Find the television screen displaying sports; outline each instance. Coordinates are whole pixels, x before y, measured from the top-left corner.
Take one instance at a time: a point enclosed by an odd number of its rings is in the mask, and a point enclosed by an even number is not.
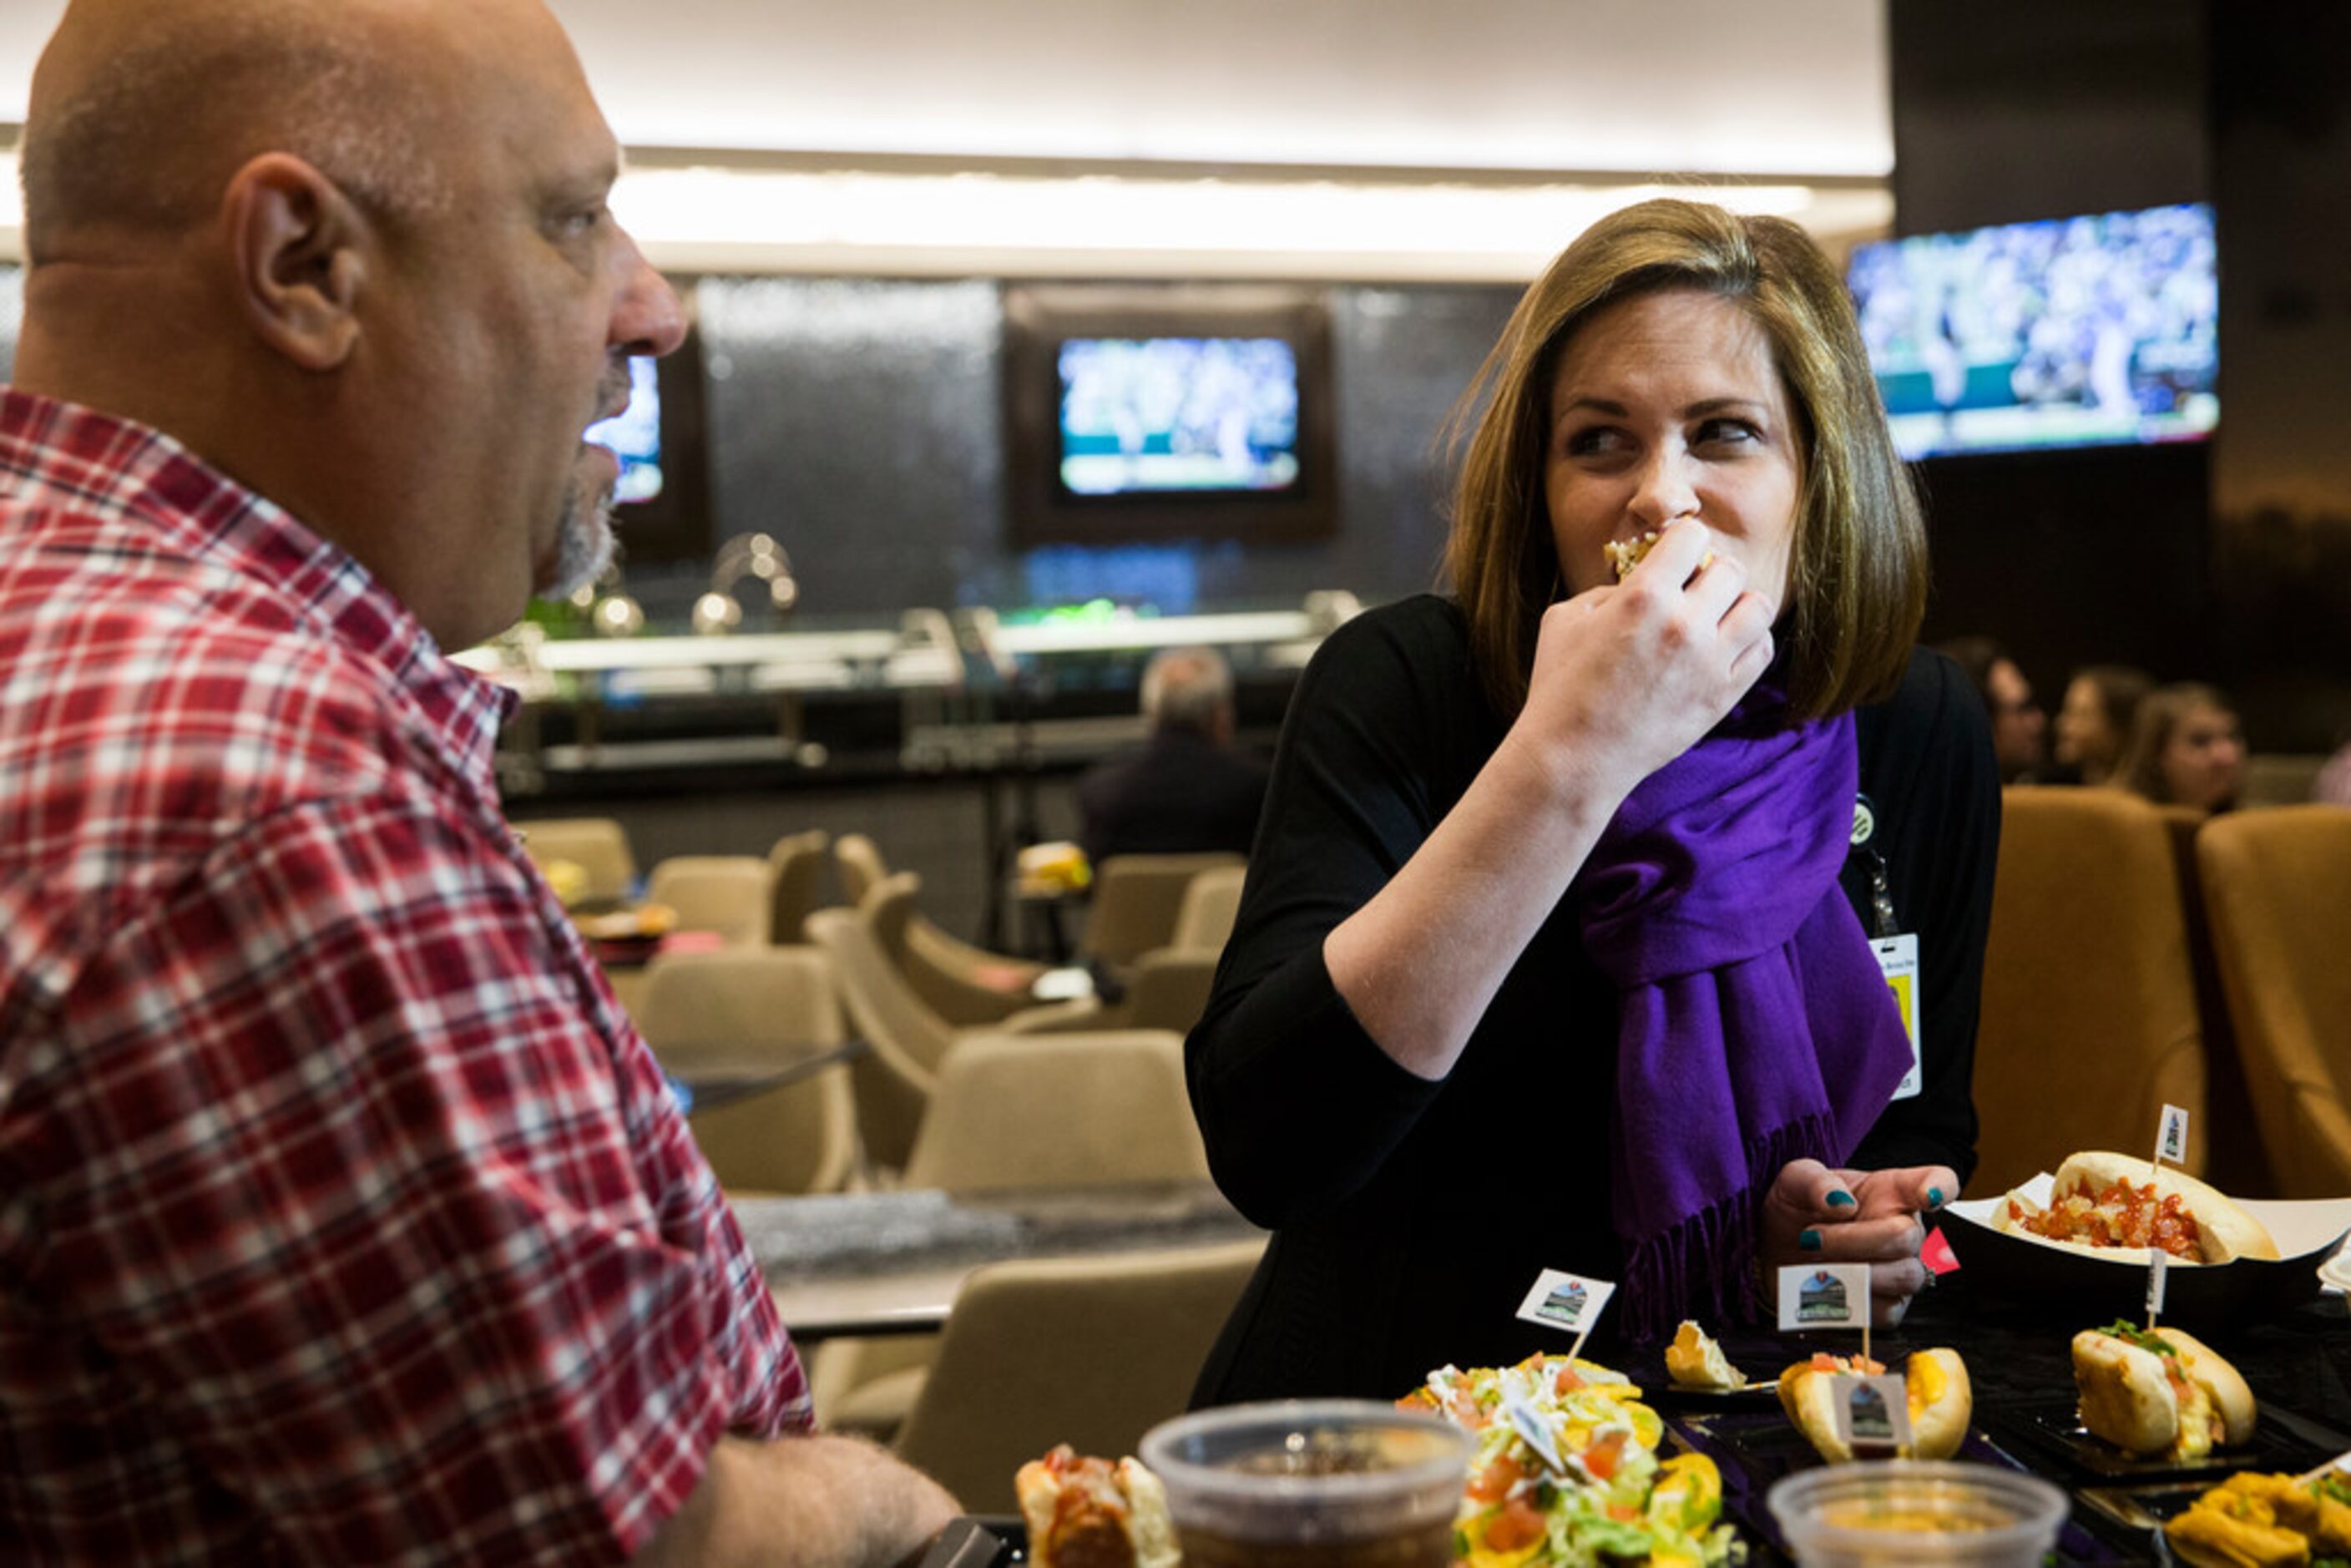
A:
[[[1073,337],[1059,344],[1059,483],[1068,494],[1081,497],[1279,492],[1296,486],[1301,479],[1299,361],[1293,344],[1279,337]]]
[[[616,503],[640,503],[656,498],[664,490],[661,399],[656,360],[649,356],[632,356],[630,361],[632,390],[630,404],[622,413],[588,427],[584,441],[611,448],[621,460],[621,471],[613,492]]]
[[[2211,207],[2195,204],[1909,237],[1856,246],[1846,273],[1873,368],[1897,446],[1905,456],[2203,439],[2217,425],[2218,251]]]

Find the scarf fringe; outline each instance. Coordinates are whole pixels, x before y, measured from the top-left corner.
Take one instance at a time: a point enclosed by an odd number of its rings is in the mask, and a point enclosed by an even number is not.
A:
[[[1826,1112],[1798,1120],[1746,1143],[1748,1185],[1649,1239],[1630,1239],[1625,1270],[1625,1317],[1628,1333],[1638,1342],[1670,1340],[1682,1318],[1696,1317],[1718,1326],[1731,1321],[1757,1322],[1776,1299],[1776,1281],[1759,1281],[1755,1271],[1758,1219],[1763,1197],[1782,1168],[1794,1158],[1826,1156],[1835,1134],[1834,1117]]]

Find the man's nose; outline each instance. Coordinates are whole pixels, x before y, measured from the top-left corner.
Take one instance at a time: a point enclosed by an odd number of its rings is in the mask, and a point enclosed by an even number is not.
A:
[[[614,307],[611,332],[612,346],[625,353],[661,356],[674,351],[683,340],[687,327],[682,301],[666,279],[647,262],[632,240],[625,240],[627,274]]]

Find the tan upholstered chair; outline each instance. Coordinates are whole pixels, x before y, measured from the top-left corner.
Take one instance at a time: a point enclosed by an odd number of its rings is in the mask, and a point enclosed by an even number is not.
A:
[[[1123,992],[1115,1003],[1092,997],[1034,1008],[1011,1015],[1001,1027],[1017,1033],[1083,1032],[1129,1029],[1165,1030],[1186,1034],[1203,1015],[1213,987],[1218,957],[1217,952],[1170,946],[1146,952],[1125,973]]]
[[[1113,855],[1096,868],[1090,911],[1081,954],[1123,974],[1146,952],[1173,945],[1186,893],[1194,877],[1205,871],[1246,865],[1243,857],[1228,853]]]
[[[1091,1034],[972,1035],[959,1041],[944,1063],[934,1100],[905,1169],[906,1186],[961,1190],[1134,1181],[1208,1180],[1205,1150],[1188,1103],[1180,1037],[1167,1031],[1120,1030]]]
[[[757,857],[732,855],[685,855],[664,858],[654,865],[645,894],[649,903],[666,905],[675,911],[677,930],[716,933],[727,946],[763,946],[768,942],[770,899],[767,864]]]
[[[648,967],[637,1017],[641,1031],[665,1070],[690,1078],[698,1069],[756,1070],[763,1064],[789,1065],[812,1050],[838,1046],[845,1037],[829,960],[810,948],[747,947],[659,956]],[[732,1193],[836,1192],[847,1184],[856,1161],[856,1121],[849,1067],[836,1062],[804,1079],[691,1116],[689,1126],[723,1186]]]
[[[957,1032],[917,998],[874,932],[870,901],[864,909],[831,908],[814,911],[805,923],[812,943],[831,959],[841,999],[853,1033],[870,1048],[853,1064],[860,1131],[867,1158],[879,1166],[896,1169],[905,1166],[935,1085],[940,1064]]]
[[[904,1174],[907,1186],[979,1190],[1135,1181],[1207,1180],[1206,1155],[1186,1092],[1180,1038],[1162,1031],[1115,1031],[1098,1034],[1025,1036],[971,1034],[947,1054]],[[932,1336],[896,1336],[884,1340],[834,1340],[819,1346],[811,1369],[820,1425],[887,1438],[905,1417],[918,1394],[937,1341]]]
[[[925,1004],[953,1026],[999,1024],[1021,1010],[1036,1006],[1030,990],[1045,967],[1029,961],[990,954],[957,941],[926,918],[916,904],[922,883],[915,873],[899,873],[869,885],[859,905],[871,908],[877,938]]]
[[[2156,808],[2120,790],[2020,787],[2007,788],[1983,985],[1973,1088],[1980,1119],[1980,1166],[1970,1192],[1994,1194],[2082,1148],[2151,1148],[2162,1104],[2178,1104],[2191,1113],[2188,1167],[2200,1173],[2206,1166],[2206,1062],[2169,831]]]
[[[1066,1440],[1084,1454],[1132,1455],[1144,1431],[1184,1410],[1199,1369],[1261,1254],[1262,1241],[1245,1241],[1176,1251],[1090,1259],[1008,1261],[977,1270],[959,1294],[932,1368],[896,1441],[900,1456],[936,1478],[975,1512],[1017,1512],[1011,1483],[1019,1466]]]
[[[2164,803],[2155,808],[2166,825],[2173,852],[2206,1064],[2205,1178],[2230,1194],[2251,1197],[2273,1196],[2277,1187],[2252,1109],[2247,1082],[2212,946],[2197,847],[2199,834],[2210,814],[2199,808]]]
[[[1212,867],[1196,874],[1187,885],[1180,904],[1171,946],[1188,950],[1221,951],[1234,926],[1246,875],[1246,865]]]
[[[768,926],[770,939],[778,945],[795,945],[807,942],[804,919],[820,904],[830,835],[820,829],[778,839],[766,858],[770,905]]]
[[[852,908],[863,903],[871,889],[892,874],[873,841],[864,834],[843,834],[834,842],[833,852],[837,873],[847,902]]]
[[[631,894],[638,873],[627,835],[618,821],[608,818],[576,818],[517,821],[512,825],[523,837],[524,850],[542,872],[558,861],[574,863],[586,873],[587,884],[576,903],[614,902]]]
[[[2282,1197],[2339,1197],[2351,1187],[2351,962],[2346,962],[2346,940],[2351,936],[2351,810],[2323,804],[2222,815],[2203,826],[2197,841],[2212,940],[2253,1109]]]

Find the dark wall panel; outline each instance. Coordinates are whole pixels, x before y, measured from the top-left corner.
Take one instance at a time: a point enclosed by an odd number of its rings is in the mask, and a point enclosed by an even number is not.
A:
[[[1015,549],[1007,538],[1000,394],[1001,298],[994,282],[705,278],[698,287],[701,331],[708,361],[713,494],[718,536],[758,528],[774,532],[792,557],[809,613],[872,616],[914,604],[1006,606],[1095,598],[1147,599],[1168,610],[1294,601],[1311,591],[1339,586],[1377,601],[1428,586],[1439,552],[1437,430],[1506,319],[1518,290],[1489,287],[1330,287],[1340,490],[1340,527],[1332,538],[1304,544],[1246,546],[1234,542]]]

